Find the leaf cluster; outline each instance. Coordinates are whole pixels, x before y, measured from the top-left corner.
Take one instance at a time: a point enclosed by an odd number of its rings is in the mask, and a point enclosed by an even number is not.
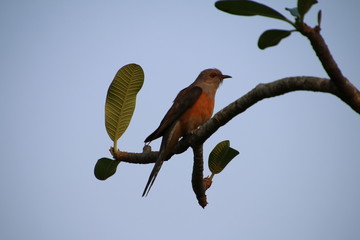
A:
[[[317,3],[317,0],[298,0],[297,7],[293,8],[284,8],[288,11],[296,18],[293,22],[287,18],[282,14],[272,8],[260,3],[254,1],[244,0],[222,0],[215,3],[216,8],[222,11],[232,14],[242,16],[255,16],[255,15],[272,18],[279,20],[284,21],[290,24],[295,29],[289,30],[273,29],[267,30],[259,36],[258,44],[258,48],[263,49],[277,45],[281,40],[289,36],[292,32],[297,31],[304,26],[304,18],[306,14],[310,9],[313,5]],[[318,18],[318,23],[320,26],[321,18],[321,11],[319,11]]]

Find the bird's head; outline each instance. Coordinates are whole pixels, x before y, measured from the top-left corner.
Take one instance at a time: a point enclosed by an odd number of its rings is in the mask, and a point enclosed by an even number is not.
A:
[[[209,69],[203,70],[200,74],[197,79],[197,81],[202,82],[206,84],[214,85],[217,87],[222,83],[223,79],[227,78],[231,78],[231,76],[227,75],[223,75],[220,70],[216,69],[212,68],[214,69]]]

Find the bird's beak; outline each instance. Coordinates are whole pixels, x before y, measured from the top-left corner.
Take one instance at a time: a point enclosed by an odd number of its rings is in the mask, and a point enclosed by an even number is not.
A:
[[[227,75],[222,75],[222,79],[229,78],[233,78],[231,76]]]

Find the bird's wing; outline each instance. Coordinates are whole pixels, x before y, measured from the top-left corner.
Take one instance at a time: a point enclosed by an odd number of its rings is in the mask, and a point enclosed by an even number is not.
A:
[[[183,89],[177,96],[174,101],[172,106],[168,111],[161,122],[158,128],[151,134],[145,139],[145,142],[149,142],[164,135],[165,130],[169,128],[183,113],[193,105],[200,96],[202,92],[201,88],[197,86],[190,86],[190,87]]]

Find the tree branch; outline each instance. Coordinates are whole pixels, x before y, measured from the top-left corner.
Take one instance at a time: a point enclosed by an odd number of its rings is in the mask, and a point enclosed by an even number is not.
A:
[[[323,38],[320,33],[320,28],[319,26],[312,28],[305,24],[298,27],[298,31],[308,38],[322,65],[328,75],[335,84],[343,96],[342,98],[345,98],[350,107],[352,107],[356,112],[360,113],[360,93],[358,89],[343,75],[337,64],[332,56],[330,51]]]
[[[203,168],[204,170],[203,163],[203,144],[193,146],[194,160],[192,178],[192,184],[193,190],[197,198],[199,205],[203,207],[204,209],[207,204],[207,198],[205,194],[206,189],[203,180]]]
[[[351,106],[351,104],[346,97],[341,94],[334,83],[328,79],[313,77],[293,77],[285,78],[266,84],[260,84],[246,94],[224,108],[217,113],[208,121],[198,129],[191,135],[181,139],[175,148],[173,154],[179,154],[187,150],[191,146],[202,144],[214,133],[233,118],[258,102],[264,99],[279,96],[290,92],[302,90],[307,91],[321,92],[333,94],[341,99],[346,103]],[[110,151],[115,159],[121,161],[130,163],[147,164],[156,162],[158,156],[158,152],[146,151],[142,153],[131,153],[119,151],[115,153],[110,149]]]

